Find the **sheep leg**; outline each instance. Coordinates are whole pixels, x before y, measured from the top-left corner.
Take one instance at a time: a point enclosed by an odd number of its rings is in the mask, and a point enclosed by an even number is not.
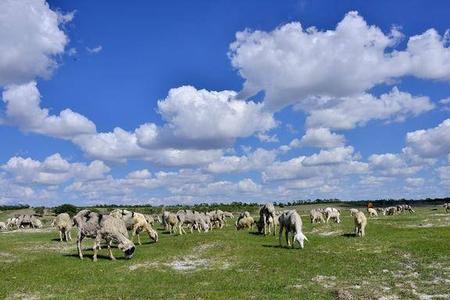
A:
[[[93,255],[93,260],[94,262],[97,261],[97,256],[98,248],[97,241],[94,242],[93,250],[94,254]]]
[[[81,259],[83,259],[82,249],[81,248],[81,244],[83,237],[82,235],[78,235],[77,240],[77,247],[80,260]]]
[[[137,237],[139,246],[140,245],[142,245],[141,242],[140,235],[138,232]]]
[[[61,229],[59,232],[60,240],[61,243],[63,241],[63,237]]]
[[[295,248],[294,239],[295,237],[294,233],[291,237],[291,242],[292,248]]]
[[[288,247],[290,246],[289,233],[288,229],[286,229],[285,237],[286,239],[286,243]]]
[[[111,246],[112,241],[111,240],[108,244],[108,246],[109,256],[111,260],[116,260],[114,256],[113,255],[112,251]],[[139,238],[139,235],[138,236]]]
[[[279,233],[279,244],[281,248],[282,244],[282,240],[281,242],[282,238],[283,228],[284,227],[280,226]]]
[[[72,240],[71,236],[71,232],[69,231],[67,231],[67,234],[70,242]]]

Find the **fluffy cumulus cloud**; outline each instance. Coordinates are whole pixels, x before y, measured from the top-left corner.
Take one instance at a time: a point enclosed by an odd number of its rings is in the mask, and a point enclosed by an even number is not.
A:
[[[250,101],[236,99],[236,91],[217,91],[199,90],[191,86],[183,86],[178,88],[171,89],[165,99],[158,101],[158,111],[166,122],[165,126],[159,129],[150,124],[141,127],[137,133],[140,145],[150,148],[161,147],[175,147],[216,148],[231,145],[236,138],[247,137],[257,132],[264,132],[274,127],[276,123],[271,114],[263,110],[263,105]]]
[[[241,172],[256,171],[260,171],[264,169],[275,161],[277,155],[275,151],[266,150],[261,148],[259,148],[254,151],[241,156],[229,155],[231,156],[223,156],[219,159],[212,162],[206,166],[206,170],[212,173],[218,173]]]
[[[110,170],[110,168],[100,161],[94,161],[89,164],[81,163],[71,163],[60,156],[61,155],[57,153],[48,157],[42,162],[30,158],[16,157],[12,157],[5,164],[1,166],[2,169],[13,176],[16,182],[20,183],[52,185],[59,185],[71,179],[86,181],[102,179]]]
[[[60,28],[62,24],[72,20],[73,14],[62,15],[61,13],[51,10],[45,0],[23,0],[19,1],[11,0],[1,0],[0,6],[0,86],[12,84],[21,84],[33,80],[37,77],[49,77],[57,65],[56,57],[64,52],[65,47],[69,40],[64,31]]]
[[[230,45],[230,57],[233,65],[245,80],[242,96],[253,95],[260,91],[265,91],[267,106],[275,110],[290,104],[298,103],[309,97],[348,97],[358,95],[381,83],[389,83],[393,79],[408,75],[429,79],[450,80],[450,50],[446,45],[446,40],[433,29],[409,39],[405,50],[396,50],[395,47],[403,36],[395,27],[387,35],[378,27],[369,25],[357,12],[349,12],[334,30],[321,31],[313,27],[305,29],[297,22],[285,24],[270,32],[248,30],[236,33],[236,41]]]
[[[26,132],[31,132],[43,134],[50,136],[67,139],[83,134],[93,133],[97,130],[94,123],[83,116],[69,109],[62,110],[59,115],[50,115],[48,109],[40,107],[41,96],[35,82],[33,81],[28,83],[20,85],[10,85],[3,91],[2,99],[6,104],[5,121],[10,124],[18,126],[22,130]]]
[[[432,128],[419,130],[412,132],[407,133],[406,142],[407,146],[407,150],[420,156],[429,158],[438,157],[450,154],[450,119],[446,119],[436,127]]]
[[[327,128],[309,128],[299,142],[300,145],[309,146],[323,148],[331,148],[343,146],[345,143],[345,137],[341,135],[332,132]]]
[[[371,120],[403,121],[408,117],[418,115],[434,108],[434,104],[425,96],[415,97],[408,93],[402,92],[394,87],[391,91],[378,97],[368,94],[364,94],[341,98],[330,98],[326,97],[309,99],[296,107],[304,110],[309,114],[306,121],[307,127],[324,127],[342,129],[351,129],[357,126],[364,125]]]

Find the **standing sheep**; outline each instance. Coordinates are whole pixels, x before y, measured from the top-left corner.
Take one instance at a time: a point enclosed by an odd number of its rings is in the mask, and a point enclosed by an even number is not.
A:
[[[127,226],[127,229],[132,231],[132,238],[133,242],[136,234],[137,234],[138,242],[139,245],[142,245],[140,237],[140,232],[146,231],[150,239],[156,242],[158,241],[158,234],[151,226],[147,221],[146,216],[140,213],[133,212],[123,209],[116,209],[111,212],[110,215],[123,220]]]
[[[294,243],[297,242],[299,243],[301,248],[305,247],[304,246],[304,241],[309,239],[305,236],[302,231],[302,221],[300,215],[294,210],[290,210],[282,213],[279,219],[280,224],[279,235],[279,240],[280,246],[282,245],[281,238],[282,240],[283,229],[285,232],[287,246],[291,246],[294,247]],[[290,242],[289,235],[290,231],[293,235]]]
[[[260,208],[260,222],[263,227],[263,231],[264,235],[267,235],[268,231],[270,233],[270,226],[269,219],[270,217],[275,218],[275,209],[273,204],[271,203],[266,203],[265,205]],[[267,229],[268,226],[268,230]]]
[[[53,220],[53,225],[58,229],[61,243],[64,239],[67,243],[67,241],[72,240],[70,231],[72,227],[73,222],[69,214],[65,213],[60,213],[62,214],[57,215],[54,221]]]
[[[450,210],[450,201],[449,203],[445,203],[443,206],[447,214]]]
[[[325,223],[325,220],[322,212],[317,210],[318,209],[312,209],[310,212],[310,219],[311,223]]]
[[[7,228],[6,223],[4,222],[0,222],[0,230],[6,230]]]
[[[365,228],[367,224],[367,219],[363,212],[359,212],[354,215],[355,230],[355,235],[362,237],[366,236],[365,235]]]

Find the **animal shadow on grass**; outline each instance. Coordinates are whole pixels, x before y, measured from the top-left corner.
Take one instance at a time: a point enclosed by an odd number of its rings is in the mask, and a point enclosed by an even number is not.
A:
[[[353,238],[358,236],[354,233],[345,233],[341,235],[348,238]]]
[[[264,244],[261,246],[269,248],[285,248],[285,247],[278,244],[274,245],[275,244]]]
[[[254,235],[258,235],[258,236],[263,234],[257,232],[251,231],[249,231],[248,234]]]
[[[98,253],[97,255],[97,259],[100,260],[102,259],[111,261],[111,260],[108,255],[106,255]],[[92,260],[93,256],[93,253],[83,253],[84,260]],[[75,258],[79,260],[79,256],[77,253],[73,253],[71,254],[63,254],[63,256],[67,257],[71,257]],[[126,258],[122,256],[115,256],[116,260],[126,260]]]

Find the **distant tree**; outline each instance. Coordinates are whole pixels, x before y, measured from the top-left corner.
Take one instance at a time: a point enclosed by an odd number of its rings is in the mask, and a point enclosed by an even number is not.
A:
[[[69,204],[64,204],[53,208],[54,213],[57,215],[61,213],[67,213],[71,216],[73,216],[77,213],[78,209],[76,206]]]

